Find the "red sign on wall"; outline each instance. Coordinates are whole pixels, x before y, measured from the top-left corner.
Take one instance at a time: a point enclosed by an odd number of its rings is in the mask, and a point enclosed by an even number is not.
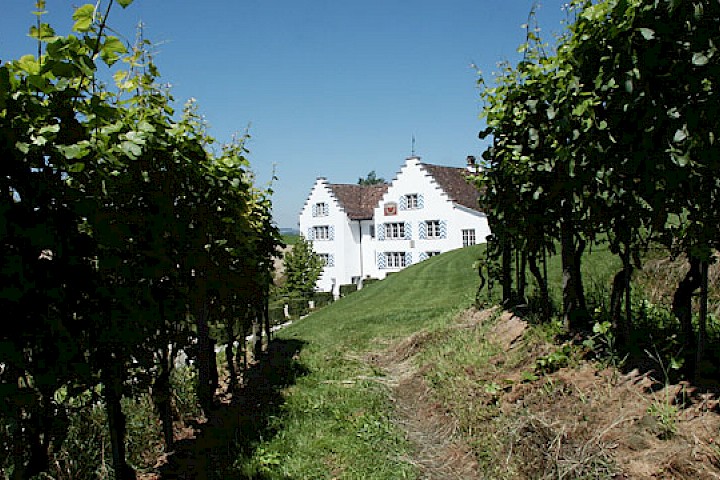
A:
[[[389,202],[384,204],[384,215],[387,216],[393,216],[397,215],[397,203],[393,202]]]

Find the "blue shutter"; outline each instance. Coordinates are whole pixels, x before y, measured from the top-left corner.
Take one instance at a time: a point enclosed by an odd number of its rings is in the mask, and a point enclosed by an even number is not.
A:
[[[424,197],[422,193],[419,193],[418,196],[418,209],[420,209],[424,208]]]
[[[312,216],[317,218],[318,214],[317,204],[313,204],[312,207]]]
[[[418,258],[419,261],[421,262],[427,259],[428,259],[428,257],[427,252],[420,252]]]
[[[412,253],[410,252],[406,252],[405,255],[405,265],[408,266],[412,264]]]
[[[314,231],[312,227],[311,226],[308,230],[307,239],[310,241],[314,240]]]
[[[447,221],[444,221],[444,220],[440,222],[440,238],[443,239],[447,238]]]
[[[330,225],[332,226],[329,226],[329,230],[328,239],[331,241],[335,240],[334,239],[334,232],[335,234],[334,226]]]
[[[377,262],[378,268],[382,270],[387,268],[386,267],[386,261],[384,253],[378,253],[377,256]]]
[[[399,202],[399,210],[404,211],[402,210],[407,210],[407,196],[404,195],[400,197]]]
[[[411,223],[409,222],[405,222],[404,225],[404,237],[407,241],[408,240],[412,239],[412,234]]]
[[[330,267],[335,267],[334,254],[329,254],[328,257],[327,266]]]
[[[379,224],[376,229],[376,233],[378,240],[383,241],[385,240],[385,225],[383,224]]]
[[[427,226],[426,222],[422,221],[418,223],[418,233],[419,239],[427,239]]]

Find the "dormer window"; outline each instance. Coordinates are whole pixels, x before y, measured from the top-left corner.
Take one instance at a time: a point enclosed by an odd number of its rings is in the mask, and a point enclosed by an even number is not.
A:
[[[321,202],[320,203],[316,203],[313,207],[313,217],[318,217],[327,216],[329,213],[328,203]]]

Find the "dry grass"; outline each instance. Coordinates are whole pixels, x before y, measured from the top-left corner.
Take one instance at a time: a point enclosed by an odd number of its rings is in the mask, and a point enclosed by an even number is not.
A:
[[[674,290],[689,270],[689,265],[685,256],[675,258],[666,257],[649,260],[643,265],[643,269],[637,273],[635,280],[642,290],[645,298],[653,304],[671,306]],[[716,262],[708,267],[709,312],[720,318],[720,260],[720,254],[716,254]],[[697,303],[692,309],[698,311]]]
[[[425,478],[620,479],[701,479],[720,478],[720,448],[715,444],[720,428],[716,396],[696,392],[688,384],[660,385],[647,373],[635,371],[625,374],[581,360],[571,367],[528,381],[528,373],[537,357],[556,348],[537,339],[543,336],[532,332],[522,320],[507,313],[466,311],[442,331],[422,332],[407,338],[381,354],[372,356],[372,362],[387,373],[400,424],[417,448],[416,463]],[[488,359],[484,365],[463,365],[461,357],[455,370],[446,372],[440,362],[426,362],[430,350],[438,350],[443,343],[457,345],[458,338],[467,340],[461,348],[476,349],[476,357]],[[442,383],[427,381],[438,375],[446,376]],[[663,435],[669,421],[674,435]],[[666,419],[659,416],[658,411],[666,413]]]

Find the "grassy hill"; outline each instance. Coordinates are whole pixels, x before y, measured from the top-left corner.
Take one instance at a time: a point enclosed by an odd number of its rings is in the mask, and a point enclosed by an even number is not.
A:
[[[270,356],[268,365],[282,365],[282,375],[271,381],[274,372],[265,370],[263,380],[278,387],[274,408],[253,414],[259,416],[244,455],[236,460],[233,473],[245,478],[284,479],[326,478],[369,479],[430,478],[613,478],[629,472],[631,478],[701,478],[718,473],[720,449],[713,449],[712,437],[720,428],[716,415],[704,415],[699,403],[688,400],[684,407],[675,405],[674,398],[687,390],[687,399],[693,398],[689,388],[659,383],[644,374],[606,368],[611,361],[587,359],[588,349],[577,343],[556,344],[557,324],[534,326],[499,310],[475,311],[471,309],[479,282],[473,263],[484,256],[484,246],[475,246],[434,257],[354,293],[279,332],[273,344],[275,353],[285,354],[283,362]],[[608,280],[619,264],[606,250],[595,248],[585,263],[585,278],[589,298],[607,293]],[[552,259],[548,267],[553,298],[560,295],[558,258]]]

